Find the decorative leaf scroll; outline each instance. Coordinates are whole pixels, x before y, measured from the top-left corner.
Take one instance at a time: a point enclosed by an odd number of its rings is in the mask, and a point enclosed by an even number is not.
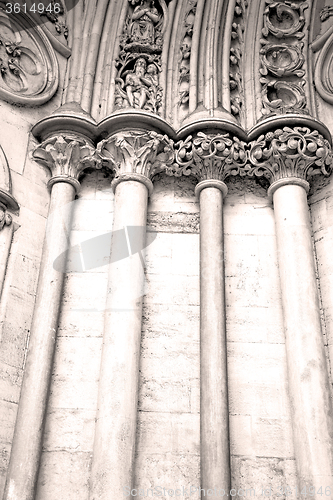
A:
[[[261,66],[260,70],[261,76],[260,81],[263,86],[261,92],[263,107],[261,111],[264,116],[270,115],[285,114],[289,112],[296,113],[308,113],[306,106],[306,96],[304,90],[305,81],[302,77],[306,76],[303,67],[305,59],[304,52],[304,43],[299,41],[304,37],[305,25],[304,11],[309,5],[305,2],[295,2],[266,0],[266,7],[264,11],[264,26],[262,30],[260,57]]]
[[[187,175],[193,175],[199,180],[217,179],[223,181],[227,176],[239,174],[245,176],[248,168],[246,165],[247,157],[245,149],[245,143],[236,137],[231,138],[229,133],[223,134],[206,134],[202,132],[198,132],[194,137],[188,136],[185,141],[181,141],[175,145],[175,163],[167,167],[166,174],[178,176]]]
[[[234,16],[231,28],[230,55],[230,65],[229,82],[230,90],[231,112],[235,117],[240,118],[242,113],[242,109],[244,101],[244,88],[242,80],[241,64],[242,60],[242,55],[244,51],[244,36],[246,13],[248,4],[247,0],[236,0],[235,7]]]
[[[321,173],[326,176],[331,174],[333,161],[332,150],[330,144],[317,130],[311,130],[305,127],[283,128],[268,132],[250,143],[249,159],[253,167],[249,170],[248,175],[253,176],[263,176],[270,180],[271,183],[279,179],[291,177],[297,177],[305,180],[314,175]]]
[[[57,89],[58,85],[58,66],[55,54],[47,38],[41,29],[23,12],[16,14],[6,14],[5,5],[0,1],[0,96],[11,102],[32,105],[42,104],[51,98]]]

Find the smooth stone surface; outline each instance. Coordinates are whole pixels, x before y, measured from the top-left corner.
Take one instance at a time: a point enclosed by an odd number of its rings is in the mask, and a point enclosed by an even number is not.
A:
[[[130,256],[112,263],[109,267],[108,293],[106,305],[102,356],[99,386],[97,419],[95,431],[90,500],[108,500],[112,498],[122,498],[124,486],[132,486],[137,419],[138,389],[144,272],[142,256],[139,249],[145,248],[148,192],[146,186],[140,182],[129,180],[117,184],[115,194],[114,233],[130,226],[141,228],[136,235],[135,240],[129,240]],[[114,237],[111,242],[111,256],[116,252],[125,251]]]
[[[206,493],[208,489],[223,489],[228,492],[231,488],[229,438],[229,422],[227,374],[226,331],[224,277],[223,246],[223,223],[222,219],[223,201],[222,191],[217,187],[206,187],[200,191],[200,331],[200,375],[201,447],[201,487]],[[202,491],[202,499],[206,495]]]
[[[289,389],[295,451],[299,488],[307,488],[304,498],[320,498],[319,488],[330,487],[333,492],[333,424],[329,382],[321,326],[319,301],[309,215],[306,193],[303,187],[294,185],[285,185],[276,190],[273,196],[277,239],[278,255],[285,329]],[[315,494],[311,495],[309,491],[310,486],[315,486]]]

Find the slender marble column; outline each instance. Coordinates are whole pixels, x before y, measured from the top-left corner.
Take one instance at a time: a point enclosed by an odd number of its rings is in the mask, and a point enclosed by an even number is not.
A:
[[[216,498],[224,494],[228,496],[231,486],[229,427],[227,361],[223,239],[223,198],[227,193],[227,186],[223,181],[229,175],[239,173],[247,161],[243,143],[223,130],[219,132],[206,134],[201,131],[188,137],[185,141],[180,143],[180,149],[175,153],[178,166],[174,175],[193,174],[198,180],[196,191],[200,201],[200,372],[200,394],[201,498],[204,499],[208,496]]]
[[[50,168],[53,175],[49,182],[51,193],[49,218],[52,222],[45,235],[33,318],[15,429],[4,496],[4,500],[34,500],[40,460],[46,408],[52,371],[56,336],[66,262],[65,256],[68,245],[68,235],[63,228],[71,229],[72,202],[79,185],[77,178],[81,170],[85,167],[84,158],[87,152],[91,153],[92,149],[84,140],[58,136],[47,140],[38,147],[34,154],[35,159]],[[56,258],[64,254],[63,271],[54,268],[53,264]],[[66,169],[64,169],[64,159],[68,160]],[[66,147],[66,155],[63,154]]]
[[[207,180],[199,183],[196,187],[196,194],[200,193],[200,318],[200,419],[201,465],[201,477],[202,499],[206,496],[209,489],[218,491],[224,489],[226,493],[230,491],[231,486],[230,465],[229,420],[227,374],[226,326],[225,303],[224,263],[223,240],[223,222],[222,218],[223,204],[223,198],[227,193],[227,187],[224,182],[217,180]],[[210,497],[215,498],[222,495],[213,493]]]
[[[273,197],[285,333],[289,391],[299,492],[299,498],[320,498],[333,493],[333,416],[330,389],[320,316],[320,309],[314,258],[312,236],[307,201],[307,193],[309,185],[305,177],[314,169],[327,175],[326,165],[331,162],[329,143],[317,132],[307,128],[289,127],[267,133],[265,137],[252,143],[250,158],[261,176],[265,171],[271,182],[268,194]]]
[[[159,146],[165,141],[162,136],[154,132],[135,130],[115,133],[100,146],[101,155],[113,165],[117,175],[112,184],[115,191],[114,223],[111,244],[111,256],[105,317],[102,357],[99,384],[97,417],[95,431],[90,500],[110,500],[123,498],[133,487],[133,473],[136,433],[142,311],[144,272],[143,258],[141,252],[145,248],[148,193],[154,188],[150,179],[158,170],[154,166]],[[128,246],[116,235],[125,233],[128,237]],[[118,260],[114,256],[126,255],[129,246],[129,257]]]

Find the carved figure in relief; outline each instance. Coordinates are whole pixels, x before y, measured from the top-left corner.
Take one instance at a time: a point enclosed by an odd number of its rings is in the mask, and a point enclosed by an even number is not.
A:
[[[131,107],[136,108],[142,109],[143,108],[149,94],[149,87],[151,86],[151,82],[146,75],[146,69],[147,65],[145,59],[140,57],[137,60],[134,67],[134,72],[130,72],[126,75],[125,86],[128,101]]]
[[[131,18],[132,22],[130,28],[130,40],[133,42],[149,43],[154,44],[155,42],[155,26],[158,22],[160,17],[158,11],[154,5],[154,0],[141,0],[141,3],[135,7]]]
[[[160,105],[161,97],[161,89],[159,85],[158,72],[158,66],[154,63],[147,64],[146,58],[140,55],[136,60],[133,69],[122,72],[121,76],[116,79],[115,109],[120,109],[130,107],[137,109],[144,109],[153,112],[157,112]]]

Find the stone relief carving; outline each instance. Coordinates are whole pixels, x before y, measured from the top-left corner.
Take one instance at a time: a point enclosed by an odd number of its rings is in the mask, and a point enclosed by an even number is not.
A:
[[[115,133],[109,138],[100,142],[98,146],[98,154],[104,164],[114,170],[116,178],[122,174],[134,173],[143,175],[150,179],[155,175],[165,170],[174,160],[173,142],[166,136],[153,131],[148,131],[134,130]]]
[[[197,1],[195,0],[189,0],[187,10],[185,16],[185,33],[180,48],[179,77],[179,105],[185,114],[188,111],[189,95],[190,69],[190,64],[192,40]]]
[[[331,175],[333,159],[331,147],[328,141],[316,130],[311,130],[306,127],[283,127],[283,129],[277,129],[260,136],[249,144],[249,159],[252,167],[248,172],[248,176],[263,176],[268,179],[271,183],[280,179],[291,177],[296,177],[305,180],[314,175],[321,173],[326,176]]]
[[[48,183],[48,188],[58,181],[66,181],[74,185],[77,190],[79,187],[78,179],[83,170],[89,167],[96,168],[102,168],[102,164],[101,160],[97,154],[95,148],[84,138],[70,134],[53,136],[47,139],[36,148],[33,153],[33,157],[37,162],[50,169],[52,176]]]
[[[30,105],[42,104],[51,98],[57,89],[58,85],[58,63],[52,47],[42,30],[26,15],[22,13],[16,14],[6,14],[5,5],[0,2],[0,96],[4,99],[11,102]]]
[[[154,0],[130,0],[129,12],[125,24],[120,42],[120,53],[116,63],[118,73],[116,78],[115,109],[129,108],[142,109],[158,114],[162,101],[162,89],[159,83],[159,74],[161,70],[161,56],[163,41],[163,34],[167,20],[167,9],[164,0],[160,0],[156,5]]]
[[[305,2],[295,2],[266,0],[266,7],[264,11],[264,26],[262,30],[260,57],[260,68],[262,88],[262,113],[265,117],[269,114],[284,114],[289,112],[308,113],[306,106],[306,96],[304,90],[305,81],[303,78],[306,72],[302,69],[305,60],[304,53],[304,43],[300,41],[304,36],[305,22],[304,11],[309,5]]]
[[[54,28],[54,34],[57,36],[63,36],[67,41],[68,35],[68,27],[66,23],[65,14],[65,10],[63,4],[61,0],[47,0],[48,4],[51,4],[52,8],[51,7],[51,12],[46,10],[40,15],[45,17],[53,24]],[[56,4],[60,7],[60,11],[56,13],[54,6]]]
[[[231,34],[230,59],[230,79],[229,81],[230,89],[231,111],[234,116],[238,117],[241,113],[242,107],[244,100],[244,92],[241,73],[241,66],[242,54],[244,50],[244,37],[243,35],[245,27],[245,21],[247,5],[247,0],[236,0],[236,2]]]
[[[199,181],[216,179],[222,181],[227,177],[231,175],[246,175],[247,169],[246,165],[247,161],[246,144],[235,137],[231,137],[229,133],[222,134],[206,134],[200,131],[193,136],[189,136],[183,141],[179,141],[175,146],[175,162],[166,167],[166,173],[173,176],[191,175],[195,176]]]
[[[312,49],[314,53],[320,51],[315,65],[314,78],[315,87],[320,96],[328,103],[333,104],[333,78],[332,74],[333,56],[333,25],[332,21],[323,34],[316,39],[312,45]],[[320,19],[322,23],[328,20],[333,14],[333,6],[325,6],[320,13]]]

